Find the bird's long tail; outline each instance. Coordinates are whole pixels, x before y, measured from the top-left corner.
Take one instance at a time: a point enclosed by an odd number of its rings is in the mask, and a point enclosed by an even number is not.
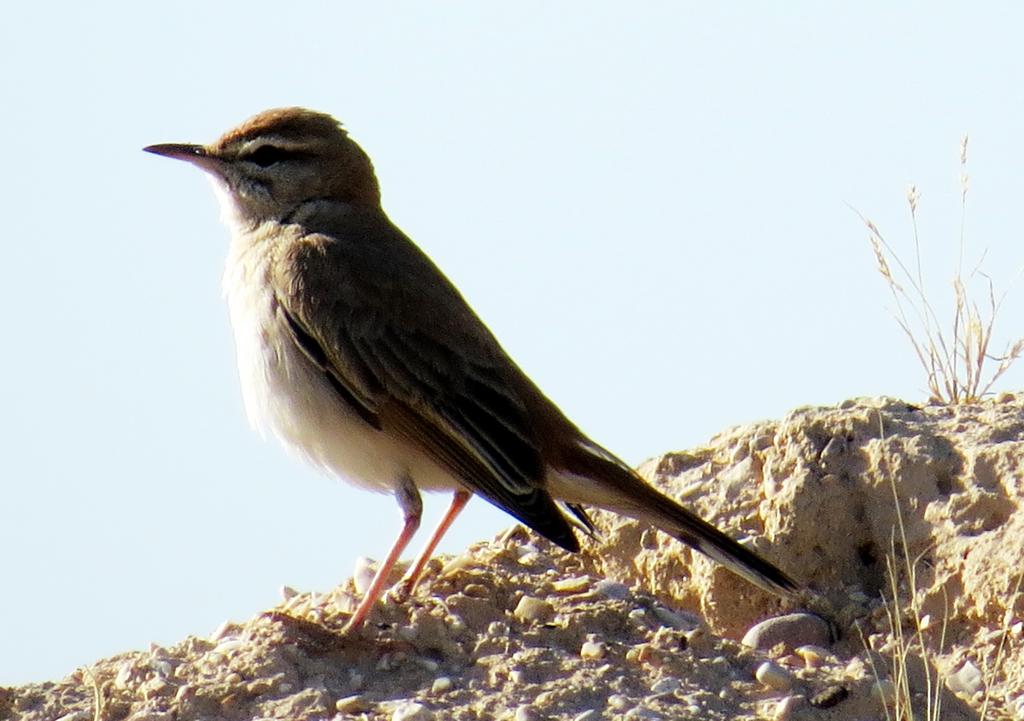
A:
[[[635,471],[599,447],[582,446],[579,453],[568,459],[564,471],[574,476],[571,483],[556,483],[560,492],[552,488],[558,498],[597,506],[647,522],[728,568],[735,573],[768,592],[784,597],[791,597],[801,589],[800,585],[775,566],[643,481]],[[567,488],[579,488],[580,483],[590,487],[576,498],[565,498]]]

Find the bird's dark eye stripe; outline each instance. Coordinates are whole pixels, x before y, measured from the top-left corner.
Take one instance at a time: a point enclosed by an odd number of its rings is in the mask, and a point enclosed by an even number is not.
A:
[[[291,159],[294,159],[301,156],[302,152],[292,150],[269,144],[265,144],[258,147],[252,151],[242,156],[242,159],[255,164],[261,167],[268,167],[277,163]]]

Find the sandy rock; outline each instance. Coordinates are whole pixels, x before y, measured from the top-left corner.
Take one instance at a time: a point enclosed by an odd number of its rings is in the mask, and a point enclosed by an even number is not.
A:
[[[790,650],[809,645],[817,647],[829,646],[832,642],[830,629],[827,622],[817,615],[806,613],[793,613],[764,620],[751,627],[743,637],[741,642],[746,646],[759,650],[768,650],[781,643]]]

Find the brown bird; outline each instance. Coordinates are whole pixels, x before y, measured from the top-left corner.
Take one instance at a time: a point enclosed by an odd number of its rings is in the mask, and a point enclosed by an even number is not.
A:
[[[394,494],[405,518],[402,530],[345,630],[359,628],[384,590],[390,572],[421,522],[421,490],[454,492],[451,506],[397,589],[400,594],[411,593],[438,542],[473,494],[478,494],[565,550],[580,550],[573,525],[593,530],[584,506],[597,506],[647,522],[722,564],[764,590],[787,597],[799,586],[780,570],[644,482],[628,465],[584,435],[512,360],[442,272],[382,211],[378,183],[370,159],[331,116],[298,108],[261,112],[209,145],[167,144],[146,147],[147,152],[187,161],[212,176],[232,238],[224,277],[247,415],[256,429],[273,433],[316,465],[358,485]]]

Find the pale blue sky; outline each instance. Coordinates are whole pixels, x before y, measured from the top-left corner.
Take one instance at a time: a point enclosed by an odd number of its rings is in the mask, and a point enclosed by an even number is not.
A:
[[[337,115],[375,160],[388,212],[445,270],[520,363],[583,429],[629,461],[699,444],[728,425],[782,415],[793,407],[881,393],[923,400],[923,375],[886,309],[889,300],[852,204],[910,253],[905,185],[919,184],[926,269],[935,296],[945,301],[958,249],[958,139],[971,132],[970,258],[988,248],[987,270],[1004,287],[1024,261],[1020,205],[1024,182],[1023,12],[1018,4],[872,3],[587,3],[173,3],[14,3],[0,25],[3,155],[5,341],[0,359],[0,568],[0,685],[55,678],[111,653],[210,632],[225,619],[243,619],[275,602],[279,585],[325,590],[348,576],[358,555],[383,555],[400,526],[394,502],[324,478],[246,428],[219,279],[227,240],[208,184],[195,169],[140,152],[147,143],[207,140],[268,106],[303,105]],[[507,527],[508,518],[475,500],[441,547],[449,553]],[[1001,343],[1021,329],[1024,289],[1016,288],[1004,306]],[[433,498],[424,525],[432,525],[446,500]],[[1020,368],[1001,387],[1021,386]]]

